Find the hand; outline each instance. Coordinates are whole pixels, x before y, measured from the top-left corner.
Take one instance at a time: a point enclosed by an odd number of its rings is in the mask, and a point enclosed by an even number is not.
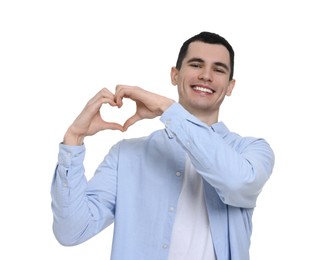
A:
[[[117,85],[116,90],[115,97],[115,101],[116,105],[120,108],[123,104],[123,98],[128,98],[136,102],[136,112],[134,115],[127,119],[123,126],[123,130],[125,131],[132,125],[136,122],[143,119],[151,119],[161,115],[174,101],[168,98],[145,90],[139,87],[133,86],[121,85]]]
[[[63,143],[69,145],[80,145],[83,143],[84,137],[93,135],[100,131],[107,129],[118,130],[123,131],[123,127],[119,124],[114,122],[107,122],[103,120],[100,113],[100,109],[103,104],[108,104],[111,106],[117,106],[114,96],[108,89],[104,88],[96,94],[86,105],[82,111],[69,128],[65,134]]]

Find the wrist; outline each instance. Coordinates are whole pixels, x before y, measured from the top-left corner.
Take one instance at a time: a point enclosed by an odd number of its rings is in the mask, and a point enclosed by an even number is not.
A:
[[[165,101],[162,106],[160,108],[163,114],[174,102],[175,104],[175,101],[171,99],[168,99],[167,101],[166,99],[166,103]]]
[[[63,140],[63,144],[73,146],[78,146],[82,145],[84,140],[84,136],[74,134],[68,129],[64,136]]]

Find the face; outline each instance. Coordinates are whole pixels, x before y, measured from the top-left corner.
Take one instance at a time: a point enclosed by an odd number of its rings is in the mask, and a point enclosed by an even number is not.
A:
[[[229,80],[230,72],[230,59],[228,50],[223,45],[213,44],[209,44],[201,42],[192,42],[189,46],[187,54],[182,63],[181,69],[177,70],[174,66],[171,71],[171,79],[173,85],[177,85],[179,98],[179,103],[186,109],[201,120],[209,125],[218,121],[219,108],[225,97],[231,95],[235,82],[234,80]]]

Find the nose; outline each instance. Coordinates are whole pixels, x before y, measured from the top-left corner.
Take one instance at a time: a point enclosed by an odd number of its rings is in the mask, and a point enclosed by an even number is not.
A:
[[[211,69],[206,67],[203,67],[200,72],[199,77],[200,80],[208,81],[212,81],[212,76]]]

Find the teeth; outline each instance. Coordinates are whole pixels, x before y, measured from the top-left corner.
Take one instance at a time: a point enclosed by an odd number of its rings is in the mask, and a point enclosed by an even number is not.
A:
[[[210,89],[198,86],[193,87],[194,90],[196,90],[208,93],[212,94],[214,92]]]

